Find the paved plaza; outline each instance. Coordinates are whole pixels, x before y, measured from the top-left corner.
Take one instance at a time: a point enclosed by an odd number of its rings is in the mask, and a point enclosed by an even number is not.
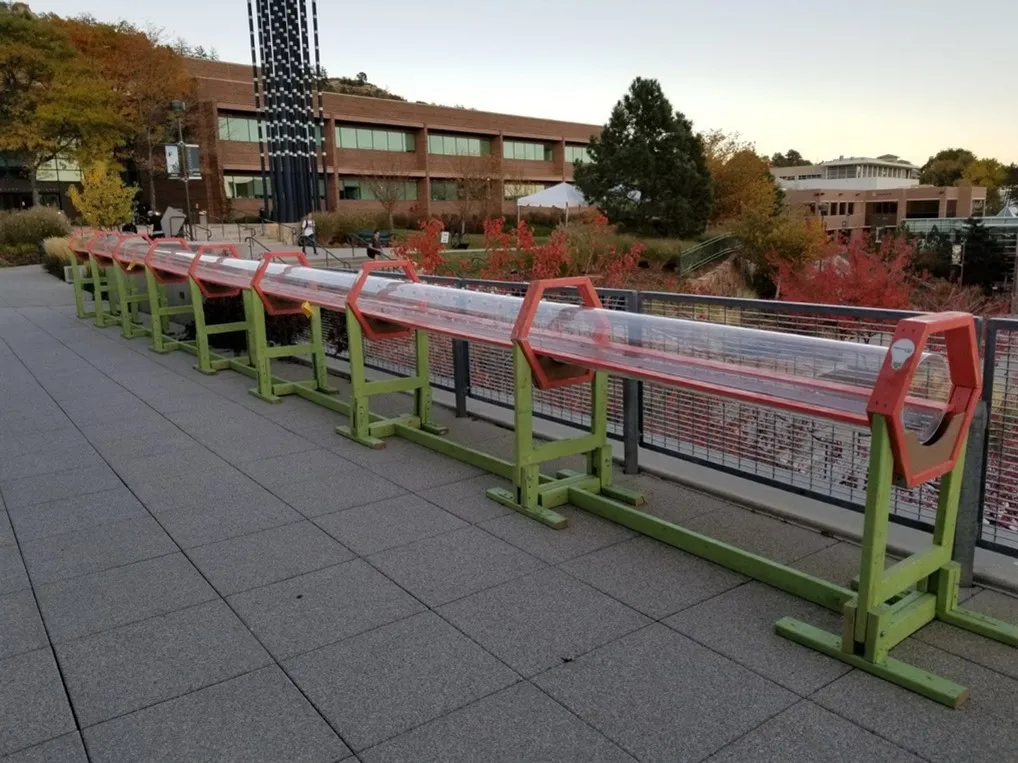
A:
[[[487,500],[484,490],[500,480],[400,440],[373,452],[334,434],[343,418],[295,398],[271,406],[246,394],[251,381],[229,371],[207,378],[186,354],[154,355],[145,339],[128,340],[74,317],[71,288],[35,268],[0,270],[0,755],[3,761],[465,761],[983,761],[1018,758],[1018,651],[935,622],[898,648],[895,655],[969,686],[970,701],[953,711],[774,635],[774,621],[788,615],[837,631],[841,622],[827,611],[577,510],[566,509],[570,527],[554,531]],[[649,511],[843,584],[857,571],[856,546],[646,475],[622,480],[647,492]],[[454,438],[508,456],[512,437],[505,429],[438,410]],[[1018,598],[972,588],[967,607],[1018,621]],[[405,412],[406,399],[397,397],[376,406]]]

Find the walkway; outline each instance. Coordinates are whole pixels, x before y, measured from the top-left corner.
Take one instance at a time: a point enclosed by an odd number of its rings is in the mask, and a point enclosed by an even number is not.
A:
[[[142,339],[129,342],[72,317],[70,288],[34,268],[0,271],[0,755],[11,761],[237,760],[242,761],[697,761],[1013,760],[1018,746],[1018,658],[1015,651],[936,623],[899,648],[898,655],[970,686],[971,700],[954,712],[774,636],[772,623],[785,614],[837,629],[830,613],[581,512],[566,510],[572,526],[557,532],[502,509],[483,495],[498,480],[399,440],[370,452],[333,434],[339,418],[295,398],[272,407],[245,394],[250,382],[233,373],[201,377],[184,354],[155,356]],[[655,479],[639,477],[653,511],[844,583],[858,560],[854,546]],[[443,410],[457,437],[503,453],[510,441],[505,431],[478,421],[456,421]],[[973,591],[971,607],[1018,620],[1018,600],[990,591]]]

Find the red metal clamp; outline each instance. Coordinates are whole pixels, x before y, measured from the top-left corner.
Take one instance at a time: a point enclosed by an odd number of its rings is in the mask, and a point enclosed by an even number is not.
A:
[[[347,306],[361,327],[365,337],[370,340],[377,341],[408,336],[413,333],[414,329],[370,316],[365,316],[360,310],[357,303],[360,294],[371,272],[384,269],[401,269],[411,282],[420,282],[413,263],[408,260],[382,262],[378,261],[368,262],[363,265],[360,274],[347,296],[346,301]]]
[[[158,266],[153,263],[152,258],[154,253],[158,247],[168,244],[176,244],[182,247],[186,251],[191,252],[190,246],[188,241],[182,238],[164,238],[153,240],[149,247],[144,260],[144,264],[153,275],[157,282],[164,284],[175,284],[185,282],[187,278],[185,274],[177,273],[173,273],[161,270]]]
[[[906,318],[900,321],[870,397],[867,408],[870,420],[877,414],[887,418],[896,477],[907,487],[912,488],[948,473],[957,463],[979,400],[982,385],[974,317],[968,313],[947,312]],[[951,386],[943,422],[933,439],[925,443],[904,427],[903,414],[917,366],[932,335],[944,335]]]
[[[591,369],[559,362],[538,354],[531,345],[529,337],[543,294],[549,289],[576,288],[585,308],[602,308],[601,300],[590,278],[585,276],[532,281],[527,291],[512,331],[511,338],[520,347],[531,369],[536,387],[542,390],[553,389],[592,381],[595,372]],[[603,325],[595,335],[595,341],[605,341],[607,334]]]
[[[70,243],[70,248],[76,259],[79,265],[86,264],[89,260],[89,252],[94,244],[103,234],[97,231],[92,230],[88,230],[73,236]]]
[[[195,282],[204,297],[209,298],[237,297],[242,290],[238,287],[233,287],[217,284],[207,283],[196,275],[196,270],[203,255],[215,251],[221,252],[215,264],[231,258],[239,259],[240,255],[235,245],[230,243],[223,243],[219,244],[203,244],[197,250],[188,267],[187,276]]]
[[[290,299],[276,297],[265,293],[260,286],[270,264],[274,261],[296,260],[297,266],[310,267],[309,263],[303,252],[297,251],[288,251],[286,252],[270,252],[263,255],[261,262],[252,279],[251,286],[261,300],[267,313],[271,315],[288,315],[303,314],[303,308],[300,303]]]

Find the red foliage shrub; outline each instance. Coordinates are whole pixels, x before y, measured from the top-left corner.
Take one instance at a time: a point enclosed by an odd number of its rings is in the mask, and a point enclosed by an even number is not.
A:
[[[441,234],[444,228],[442,221],[436,218],[432,218],[420,222],[421,231],[411,233],[406,240],[398,240],[394,243],[393,250],[398,258],[411,260],[422,274],[436,274],[445,264],[445,259],[443,253],[444,246],[441,242]]]

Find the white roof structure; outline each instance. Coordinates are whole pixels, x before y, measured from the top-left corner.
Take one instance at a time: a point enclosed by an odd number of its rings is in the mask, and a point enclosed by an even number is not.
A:
[[[571,184],[563,182],[533,194],[520,198],[517,202],[517,207],[535,207],[569,209],[589,206],[583,194]]]

